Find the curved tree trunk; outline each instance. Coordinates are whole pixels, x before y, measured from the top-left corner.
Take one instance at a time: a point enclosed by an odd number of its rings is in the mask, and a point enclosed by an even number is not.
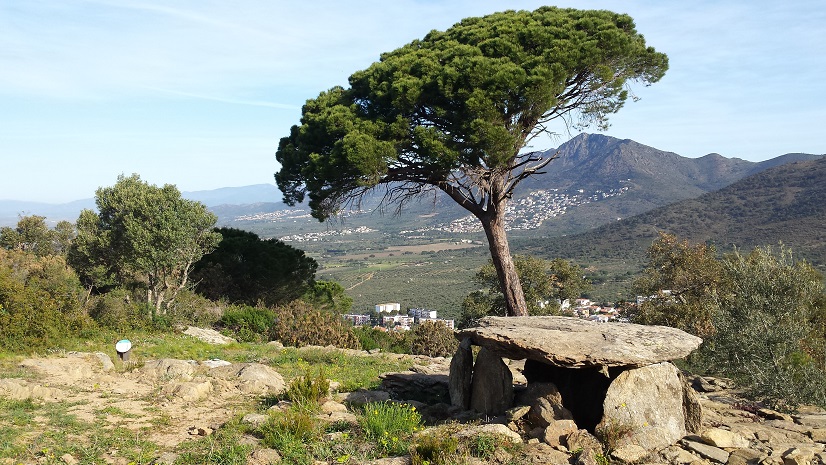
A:
[[[501,289],[503,293],[508,316],[528,316],[527,308],[521,283],[517,274],[514,263],[510,252],[505,229],[504,208],[498,208],[493,212],[478,217],[486,234],[493,264],[496,270]]]

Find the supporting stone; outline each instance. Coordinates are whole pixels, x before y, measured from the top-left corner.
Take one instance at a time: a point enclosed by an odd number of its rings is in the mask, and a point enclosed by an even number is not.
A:
[[[473,357],[470,338],[466,338],[460,343],[458,348],[450,363],[449,382],[449,392],[451,405],[466,410],[470,408],[471,391],[471,387],[473,372]]]
[[[478,353],[474,367],[471,388],[471,395],[470,408],[487,415],[501,415],[513,405],[513,381],[511,372],[500,356],[487,349],[483,348]]]

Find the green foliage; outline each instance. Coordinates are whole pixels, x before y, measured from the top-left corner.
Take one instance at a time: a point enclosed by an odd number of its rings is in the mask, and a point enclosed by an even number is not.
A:
[[[82,309],[84,293],[76,275],[66,264],[62,256],[53,255],[41,256],[21,251],[0,249],[0,335],[0,348],[17,351],[36,350],[51,347],[69,337],[80,334],[94,326],[92,321],[85,315]]]
[[[124,289],[115,289],[107,293],[93,298],[90,307],[89,314],[100,326],[123,333],[130,330],[151,328],[152,318],[150,309],[144,301],[135,301],[131,292]]]
[[[411,353],[415,355],[425,355],[431,357],[450,357],[455,353],[458,347],[458,342],[454,335],[454,331],[441,322],[425,321],[414,327],[411,331]]]
[[[402,331],[391,331],[381,328],[376,328],[369,326],[358,326],[353,328],[353,332],[359,341],[361,346],[362,350],[368,350],[379,349],[384,352],[388,352],[402,354],[409,354],[411,349],[410,332]]]
[[[242,342],[258,342],[267,337],[268,334],[276,319],[275,312],[271,309],[263,307],[253,307],[245,305],[227,307],[217,324],[221,328],[229,330],[233,333],[235,338]]]
[[[367,439],[376,443],[381,451],[386,454],[398,455],[406,452],[408,448],[408,442],[413,433],[422,428],[422,417],[414,407],[403,404],[388,402],[366,404],[362,415],[359,419],[359,423]]]
[[[347,322],[338,314],[314,308],[301,301],[295,301],[276,308],[276,320],[270,331],[270,339],[279,341],[285,345],[299,347],[307,345],[318,345],[322,346],[331,345],[342,348],[360,348],[358,340],[353,333],[351,324]]]
[[[216,231],[222,238],[215,250],[201,258],[194,266],[192,275],[199,293],[213,300],[226,300],[230,302],[250,305],[261,304],[269,306],[284,304],[301,296],[310,288],[318,265],[315,260],[305,255],[303,251],[285,244],[279,240],[273,239],[262,240],[256,234],[232,228],[218,228]]]
[[[795,262],[789,249],[781,246],[777,250],[767,247],[756,248],[746,256],[736,252],[727,256],[723,262],[724,270],[730,280],[730,287],[722,300],[720,311],[715,313],[714,322],[717,332],[706,349],[712,366],[722,368],[724,373],[746,387],[751,395],[768,402],[776,408],[793,409],[800,403],[812,403],[826,407],[826,355],[823,351],[824,334],[819,327],[823,313],[824,292],[823,277],[806,262]]]
[[[651,247],[651,264],[639,282],[649,291],[661,286],[666,289],[672,289],[671,293],[659,292],[659,296],[643,304],[639,310],[638,321],[673,325],[706,337],[700,352],[691,360],[697,367],[734,379],[754,397],[782,409],[792,409],[802,402],[826,405],[826,338],[824,319],[826,312],[823,278],[808,262],[794,260],[789,249],[781,245],[777,251],[767,247],[756,247],[747,256],[735,251],[718,260],[710,247],[692,246],[669,235],[662,235]]]
[[[718,306],[721,288],[724,284],[724,275],[722,266],[716,255],[714,247],[702,244],[692,245],[685,241],[679,241],[675,235],[661,233],[648,250],[649,262],[642,276],[635,282],[634,289],[637,294],[648,298],[637,309],[635,321],[644,324],[657,324],[675,327],[701,337],[707,337],[713,334],[712,316]]]
[[[214,249],[220,240],[220,235],[212,230],[217,218],[201,203],[183,199],[175,186],[167,185],[160,188],[142,181],[138,175],[127,177],[120,175],[115,186],[97,189],[96,196],[97,214],[90,210],[83,210],[77,222],[78,234],[68,254],[70,263],[80,275],[86,285],[103,289],[113,286],[141,288],[146,291],[146,299],[157,313],[165,313],[167,307],[186,286],[194,262]]]
[[[585,277],[584,272],[580,267],[562,259],[545,260],[527,255],[515,255],[514,260],[515,268],[521,282],[529,315],[559,314],[559,302],[578,298],[590,289],[591,285]],[[462,304],[462,311],[459,321],[459,327],[463,328],[475,325],[479,318],[486,316],[506,316],[505,301],[493,262],[491,260],[477,272],[475,281],[487,288],[482,291],[475,291],[467,296]]]
[[[38,256],[42,256],[65,253],[74,235],[74,227],[69,221],[60,221],[53,230],[48,229],[43,216],[32,215],[30,216],[20,216],[16,228],[4,227],[0,228],[0,247],[9,250],[17,250],[31,253]]]
[[[291,402],[303,405],[310,405],[317,404],[323,399],[329,395],[330,383],[321,370],[314,376],[309,370],[304,376],[295,378],[291,381],[284,396]]]
[[[301,298],[301,299],[316,308],[322,309],[343,314],[349,312],[352,306],[352,298],[346,295],[345,289],[339,283],[330,281],[314,281]]]
[[[455,459],[459,448],[459,441],[454,436],[448,435],[433,435],[428,434],[420,436],[411,451],[411,463],[414,465],[450,465],[456,463]]]
[[[289,410],[272,414],[270,420],[260,428],[262,436],[262,445],[277,450],[282,457],[282,463],[300,465],[310,465],[314,463],[312,452],[313,446],[320,442],[323,432],[323,428],[308,412],[290,409]]]
[[[312,216],[322,221],[359,202],[367,192],[382,185],[386,187],[385,201],[402,207],[406,201],[438,188],[481,221],[488,239],[504,293],[507,314],[520,315],[527,313],[519,282],[511,262],[505,231],[505,208],[519,183],[540,171],[553,159],[532,152],[522,153],[531,140],[548,131],[548,125],[557,118],[582,127],[594,124],[605,129],[608,115],[618,111],[628,97],[627,84],[635,81],[648,84],[660,80],[667,68],[667,56],[648,47],[629,16],[605,11],[585,11],[544,7],[533,11],[510,11],[466,19],[443,32],[433,31],[424,38],[382,55],[380,61],[350,76],[350,88],[335,87],[310,100],[302,108],[301,124],[291,128],[289,136],[280,139],[276,157],[281,167],[275,178],[287,204],[296,205],[308,195]]]

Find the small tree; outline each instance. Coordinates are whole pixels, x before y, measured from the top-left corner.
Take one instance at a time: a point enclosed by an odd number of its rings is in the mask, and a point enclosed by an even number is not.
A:
[[[74,226],[68,221],[59,221],[54,229],[50,230],[46,224],[44,216],[31,215],[29,216],[20,216],[16,228],[4,227],[0,228],[0,247],[9,250],[18,250],[31,253],[41,257],[56,254],[65,254],[74,236]]]
[[[530,256],[516,255],[514,259],[516,271],[522,284],[529,315],[542,315],[559,313],[559,304],[565,300],[576,299],[591,288],[591,284],[585,277],[581,268],[563,259],[557,258],[549,261]],[[474,291],[463,300],[460,327],[472,326],[481,317],[490,315],[497,316],[506,316],[505,300],[492,261],[488,261],[475,276],[475,280],[487,289],[480,291]]]
[[[127,177],[119,176],[115,186],[97,189],[96,196],[97,214],[90,210],[84,210],[77,221],[78,235],[69,253],[70,262],[89,286],[131,285],[141,287],[146,291],[146,300],[155,312],[163,312],[165,308],[188,283],[189,275],[195,262],[215,248],[221,237],[213,229],[217,219],[203,204],[184,199],[176,187],[168,184],[160,188],[142,181],[137,174]]]
[[[718,307],[725,276],[714,247],[703,244],[692,245],[687,241],[680,241],[675,235],[660,233],[659,238],[653,242],[648,251],[649,261],[642,276],[634,284],[634,291],[646,299],[639,307],[634,318],[636,322],[644,324],[657,324],[675,327],[704,338],[713,334],[714,330],[712,316]]]
[[[276,157],[281,167],[275,178],[287,204],[294,205],[308,195],[313,216],[323,221],[379,186],[386,187],[384,201],[401,207],[408,200],[438,189],[479,219],[485,231],[508,315],[527,315],[528,309],[511,256],[505,230],[505,207],[521,181],[541,172],[552,158],[524,149],[556,119],[580,126],[607,127],[607,116],[619,110],[629,95],[625,84],[636,81],[648,84],[660,80],[667,68],[667,56],[648,47],[629,16],[605,11],[586,11],[545,7],[532,11],[510,11],[464,20],[444,32],[437,31],[392,52],[383,54],[380,61],[350,77],[350,88],[335,87],[304,104],[300,125],[291,127],[290,135],[281,139]]]
[[[199,293],[214,300],[225,299],[231,302],[254,305],[260,302],[268,306],[280,305],[291,301],[303,295],[312,285],[318,263],[302,251],[275,239],[260,239],[257,234],[232,228],[220,228],[215,231],[220,234],[222,238],[216,249],[196,262],[193,273],[193,280],[197,283],[196,288]]]

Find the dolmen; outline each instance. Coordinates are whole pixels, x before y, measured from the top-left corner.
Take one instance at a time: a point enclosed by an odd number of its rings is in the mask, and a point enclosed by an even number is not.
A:
[[[513,427],[521,427],[529,434],[554,446],[565,445],[566,439],[585,429],[617,447],[633,445],[650,451],[673,445],[689,432],[696,432],[701,423],[701,409],[696,397],[671,361],[684,358],[700,346],[702,339],[674,328],[623,323],[600,323],[571,317],[533,316],[529,317],[484,317],[475,326],[455,333],[461,344],[451,361],[449,383],[451,403],[466,410],[473,410],[490,417],[505,417]],[[512,372],[505,361],[524,360],[523,374],[527,384],[515,385]],[[472,346],[480,346],[474,361]]]

